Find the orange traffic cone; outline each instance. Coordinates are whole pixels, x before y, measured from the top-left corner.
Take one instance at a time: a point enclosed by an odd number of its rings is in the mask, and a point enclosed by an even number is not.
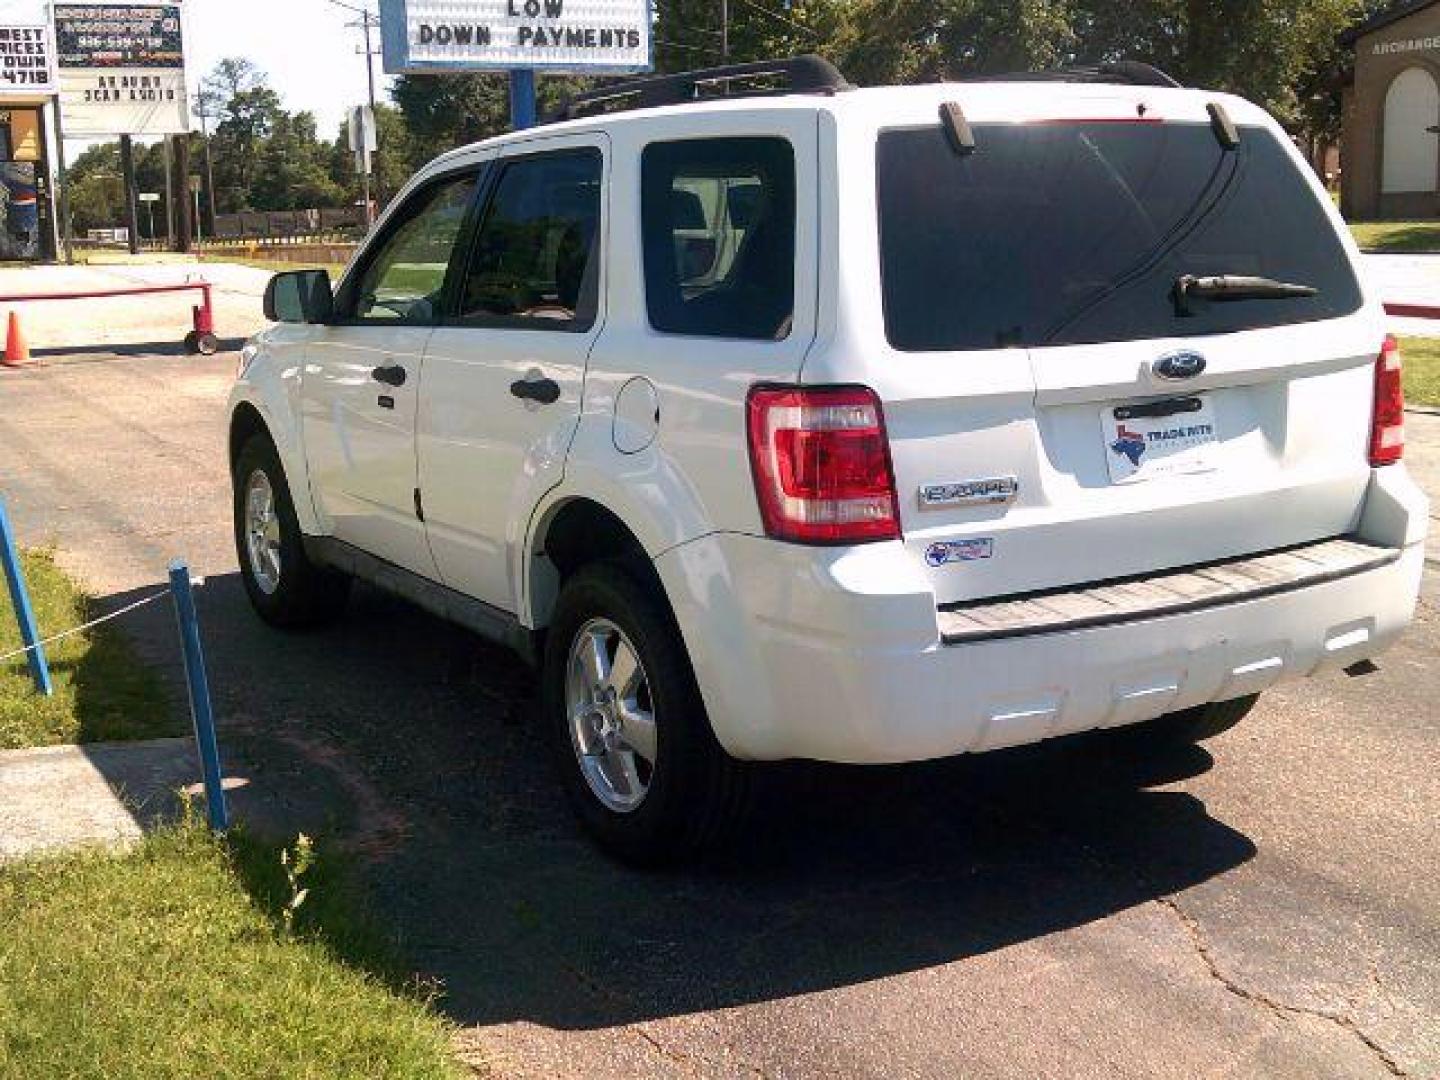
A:
[[[0,362],[9,367],[19,367],[31,361],[30,352],[18,315],[15,311],[10,311],[6,344],[3,357]]]

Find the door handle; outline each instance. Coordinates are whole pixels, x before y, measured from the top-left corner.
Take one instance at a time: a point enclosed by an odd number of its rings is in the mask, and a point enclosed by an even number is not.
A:
[[[407,382],[407,370],[402,366],[394,364],[388,364],[375,368],[372,372],[372,378],[376,381],[392,387],[401,387]]]
[[[545,405],[553,404],[561,398],[561,388],[555,381],[547,378],[519,380],[511,385],[510,392],[517,398]]]

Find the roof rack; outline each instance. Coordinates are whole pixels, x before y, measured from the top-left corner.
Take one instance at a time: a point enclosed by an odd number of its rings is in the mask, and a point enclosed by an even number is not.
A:
[[[551,122],[651,107],[720,99],[795,94],[833,94],[854,89],[840,71],[822,57],[812,54],[775,60],[718,67],[658,77],[630,80],[570,97],[545,120]]]
[[[1018,72],[993,75],[981,75],[962,81],[993,82],[1030,81],[1048,81],[1094,83],[1119,83],[1141,86],[1180,88],[1182,84],[1163,71],[1151,65],[1134,61],[1117,61],[1094,65],[1074,66],[1030,72]]]

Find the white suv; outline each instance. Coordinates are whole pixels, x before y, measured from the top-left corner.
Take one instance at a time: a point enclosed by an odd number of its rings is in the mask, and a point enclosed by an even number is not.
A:
[[[855,90],[822,60],[805,59],[626,84],[573,101],[561,120],[444,155],[407,186],[333,292],[323,272],[281,275],[266,298],[273,326],[247,347],[230,414],[238,554],[253,605],[275,625],[311,624],[340,610],[350,578],[364,578],[514,648],[540,667],[546,723],[579,816],[610,850],[639,861],[682,853],[736,816],[757,761],[905,762],[986,750],[1145,721],[1164,738],[1198,738],[1232,724],[1275,682],[1361,662],[1390,644],[1413,617],[1428,507],[1404,469],[1399,358],[1338,213],[1274,119],[1242,99],[1183,87],[1140,65],[968,83]]]

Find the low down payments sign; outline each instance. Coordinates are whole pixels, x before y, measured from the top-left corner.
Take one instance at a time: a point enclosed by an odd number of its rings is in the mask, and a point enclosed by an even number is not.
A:
[[[653,64],[649,0],[381,0],[381,19],[386,71],[390,73],[492,70],[532,68],[555,72],[592,73],[648,72]]]

